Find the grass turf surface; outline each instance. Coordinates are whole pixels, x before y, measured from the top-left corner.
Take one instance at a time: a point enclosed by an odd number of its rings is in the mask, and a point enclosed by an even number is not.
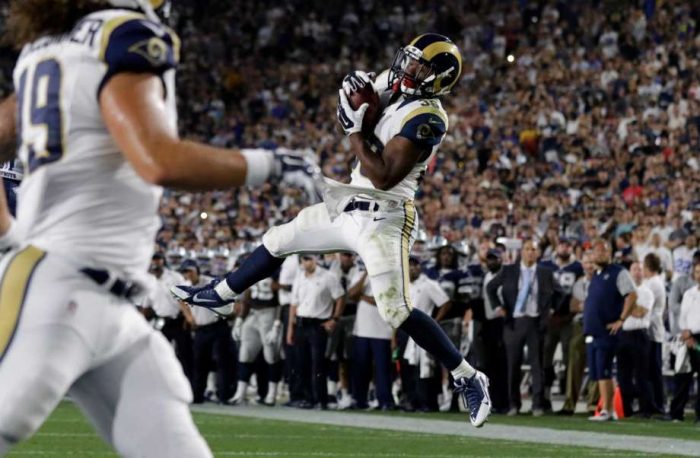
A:
[[[330,456],[413,457],[500,456],[640,456],[640,452],[628,452],[579,447],[566,447],[555,445],[490,440],[416,433],[412,434],[401,432],[361,428],[318,425],[210,414],[194,414],[195,421],[215,454],[219,456],[273,456],[296,457]],[[114,456],[110,450],[93,431],[77,409],[71,403],[62,403],[42,428],[31,440],[19,446],[8,456]],[[526,426],[552,426],[541,421],[534,422],[522,417],[508,422]],[[697,438],[697,428],[694,433],[684,437],[690,439]],[[434,417],[444,419],[457,416],[441,415]],[[552,424],[563,420],[555,418],[550,418]],[[498,416],[494,422],[500,423]]]
[[[553,415],[546,415],[542,417],[534,417],[530,415],[522,414],[515,417],[510,417],[503,415],[490,415],[486,428],[490,424],[521,426],[547,428],[559,430],[570,430],[616,434],[621,434],[651,437],[660,437],[673,439],[700,440],[700,424],[694,424],[693,415],[686,415],[685,421],[681,423],[675,423],[650,419],[634,418],[627,418],[616,422],[596,423],[587,420],[588,414],[579,414],[569,417],[561,417]],[[466,413],[451,412],[447,413],[413,413],[397,412],[393,415],[414,417],[420,415],[430,419],[466,422]],[[385,414],[387,413],[367,412],[367,414]],[[698,447],[700,455],[700,441]]]

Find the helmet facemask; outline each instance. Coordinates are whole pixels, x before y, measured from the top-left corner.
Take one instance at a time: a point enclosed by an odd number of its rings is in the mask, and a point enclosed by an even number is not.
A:
[[[435,73],[432,65],[422,58],[422,51],[414,46],[410,45],[398,49],[396,53],[388,75],[388,82],[395,92],[399,91],[407,95],[420,96],[428,96],[432,95],[432,84],[430,84],[435,78]]]

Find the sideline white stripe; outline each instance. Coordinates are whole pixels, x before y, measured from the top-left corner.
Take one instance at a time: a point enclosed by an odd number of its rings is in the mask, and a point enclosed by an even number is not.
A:
[[[519,426],[487,424],[484,428],[478,429],[472,427],[467,421],[466,414],[464,423],[452,421],[379,415],[357,414],[345,412],[315,411],[300,411],[296,409],[243,406],[231,407],[212,405],[192,406],[192,410],[196,412],[265,419],[340,426],[426,433],[513,441],[605,449],[613,451],[631,451],[649,453],[675,454],[686,456],[698,456],[700,449],[700,441],[604,433]],[[494,452],[497,446],[494,442]]]

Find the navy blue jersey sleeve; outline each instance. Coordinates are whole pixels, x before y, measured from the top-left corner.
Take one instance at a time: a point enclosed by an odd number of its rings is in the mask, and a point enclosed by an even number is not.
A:
[[[447,129],[446,122],[440,111],[431,107],[416,110],[408,115],[403,122],[399,135],[412,141],[422,147],[427,147],[431,148],[437,145],[442,141]]]
[[[122,72],[145,73],[150,73],[160,76],[167,70],[175,68],[179,61],[179,52],[180,42],[178,37],[171,29],[142,17],[133,16],[128,18],[117,18],[106,23],[104,27],[100,57],[103,62],[107,64],[107,71],[100,85],[100,90],[115,75]]]

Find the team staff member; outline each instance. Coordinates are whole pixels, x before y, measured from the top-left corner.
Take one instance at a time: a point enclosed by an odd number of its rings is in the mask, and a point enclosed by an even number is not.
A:
[[[573,323],[572,334],[569,346],[567,369],[566,398],[561,410],[556,413],[563,416],[570,416],[574,414],[586,366],[586,351],[585,336],[583,330],[583,307],[588,293],[588,289],[595,269],[592,259],[592,254],[588,251],[582,255],[582,264],[584,271],[584,275],[576,281],[573,287],[570,305],[570,309],[573,316]],[[597,382],[589,382],[588,389],[588,405],[589,411],[594,411],[597,404],[598,392]]]
[[[301,271],[299,255],[293,254],[286,258],[281,266],[278,281],[279,285],[278,296],[281,314],[282,328],[285,334],[289,324],[289,316],[293,283]],[[283,366],[283,372],[289,392],[289,400],[284,406],[294,406],[302,400],[301,385],[301,381],[299,375],[299,365],[296,360],[296,356],[292,346],[288,345],[286,338],[282,338],[282,351],[284,359]]]
[[[694,265],[692,272],[696,285],[685,292],[682,299],[679,323],[681,331],[681,337],[687,348],[691,369],[688,373],[676,375],[674,379],[677,383],[670,409],[670,416],[676,420],[683,421],[685,405],[688,401],[689,391],[692,385],[694,373],[698,378],[698,389],[700,389],[700,269],[700,263]],[[695,407],[696,423],[700,422],[700,396],[697,396]]]
[[[287,341],[289,345],[294,345],[302,368],[302,384],[306,405],[300,405],[304,407],[318,405],[323,409],[327,409],[328,397],[326,382],[327,372],[327,362],[325,358],[328,336],[335,328],[343,312],[345,293],[338,278],[327,270],[317,266],[317,260],[315,255],[302,254],[302,273],[297,277],[293,286],[289,326],[287,332]]]
[[[233,304],[215,310],[198,307],[186,307],[183,311],[183,315],[190,315],[194,325],[193,358],[193,403],[203,403],[210,368],[215,364],[216,370],[216,380],[217,398],[222,401],[229,398],[232,375],[232,369],[231,362],[234,356],[231,352],[230,337],[230,331],[226,321],[222,316],[230,315],[233,311]],[[194,286],[203,286],[212,281],[212,277],[200,274],[200,268],[195,260],[189,259],[182,263],[179,270],[185,278]]]
[[[349,296],[349,289],[360,270],[354,254],[349,252],[341,252],[331,263],[329,270],[340,279],[341,285],[346,293],[344,313],[340,319],[338,325],[330,337],[327,355],[330,361],[331,369],[329,375],[328,391],[330,396],[335,396],[340,385],[340,397],[338,401],[338,408],[349,408],[352,404],[352,398],[350,394],[350,380],[348,365],[351,355],[353,328],[358,304],[356,299]]]
[[[596,271],[593,275],[584,306],[584,333],[586,337],[588,366],[590,379],[598,381],[600,393],[603,400],[603,408],[598,416],[588,417],[593,421],[606,421],[615,419],[613,408],[613,398],[612,365],[618,343],[618,333],[636,305],[637,296],[633,281],[628,271],[618,264],[611,264],[611,251],[609,243],[603,239],[598,239],[592,242],[593,261],[596,266]]]
[[[437,397],[439,392],[441,371],[434,358],[422,348],[418,347],[413,339],[409,339],[404,355],[411,365],[416,366],[417,377],[415,386],[416,390],[413,397],[417,404],[416,409],[423,411],[438,411]],[[414,256],[409,256],[409,265],[410,295],[414,307],[431,316],[439,323],[450,309],[450,299],[441,284],[422,273],[420,259]]]
[[[483,280],[482,296],[483,300],[483,317],[475,318],[475,351],[480,367],[490,379],[490,389],[494,413],[505,413],[509,410],[507,375],[508,368],[503,339],[503,324],[504,318],[498,315],[486,292],[486,288],[490,282],[500,271],[502,267],[502,251],[497,248],[491,248],[486,254],[485,259],[486,273]]]
[[[373,372],[379,410],[390,410],[394,408],[394,403],[391,391],[392,380],[391,373],[391,358],[392,354],[391,341],[393,334],[392,328],[380,316],[371,290],[366,271],[358,271],[353,279],[352,284],[348,292],[348,297],[359,301],[353,330],[351,360],[353,381],[352,386],[355,408],[363,409],[368,407],[368,394],[369,384]]]
[[[508,415],[517,415],[521,406],[520,384],[521,380],[521,369],[525,344],[527,344],[533,384],[533,394],[532,415],[537,416],[544,415],[544,386],[543,345],[550,310],[560,289],[550,269],[537,265],[539,250],[534,240],[526,240],[522,245],[521,261],[515,264],[505,266],[487,286],[487,291],[491,304],[496,306],[496,314],[505,318],[504,339],[508,362],[509,408]],[[502,288],[500,296],[496,293]]]
[[[666,306],[666,290],[660,258],[655,253],[648,253],[643,260],[643,267],[644,283],[652,292],[654,300],[652,309],[650,313],[650,324],[648,332],[650,340],[649,361],[649,370],[648,374],[651,383],[653,398],[653,410],[657,413],[664,413],[665,400],[662,371],[663,370],[662,347],[665,338],[666,330],[664,324],[664,318]]]
[[[631,314],[624,322],[619,335],[619,344],[617,352],[618,383],[621,391],[625,416],[629,416],[633,414],[632,406],[634,398],[639,397],[639,413],[646,418],[651,416],[653,408],[653,398],[651,382],[649,378],[649,357],[651,350],[651,342],[648,333],[651,324],[652,312],[654,305],[654,294],[648,285],[643,280],[644,271],[639,262],[633,262],[630,267],[630,273],[636,286],[637,300],[636,305]]]
[[[162,319],[162,326],[160,330],[169,342],[174,345],[176,356],[182,366],[183,371],[192,385],[193,381],[193,343],[191,331],[195,325],[191,319],[191,315],[185,315],[182,310],[187,306],[174,298],[168,293],[172,286],[179,284],[185,280],[181,274],[166,267],[164,254],[157,252],[153,256],[149,272],[156,278],[159,291],[151,297],[155,299],[147,299],[142,310],[146,318],[156,317]]]

